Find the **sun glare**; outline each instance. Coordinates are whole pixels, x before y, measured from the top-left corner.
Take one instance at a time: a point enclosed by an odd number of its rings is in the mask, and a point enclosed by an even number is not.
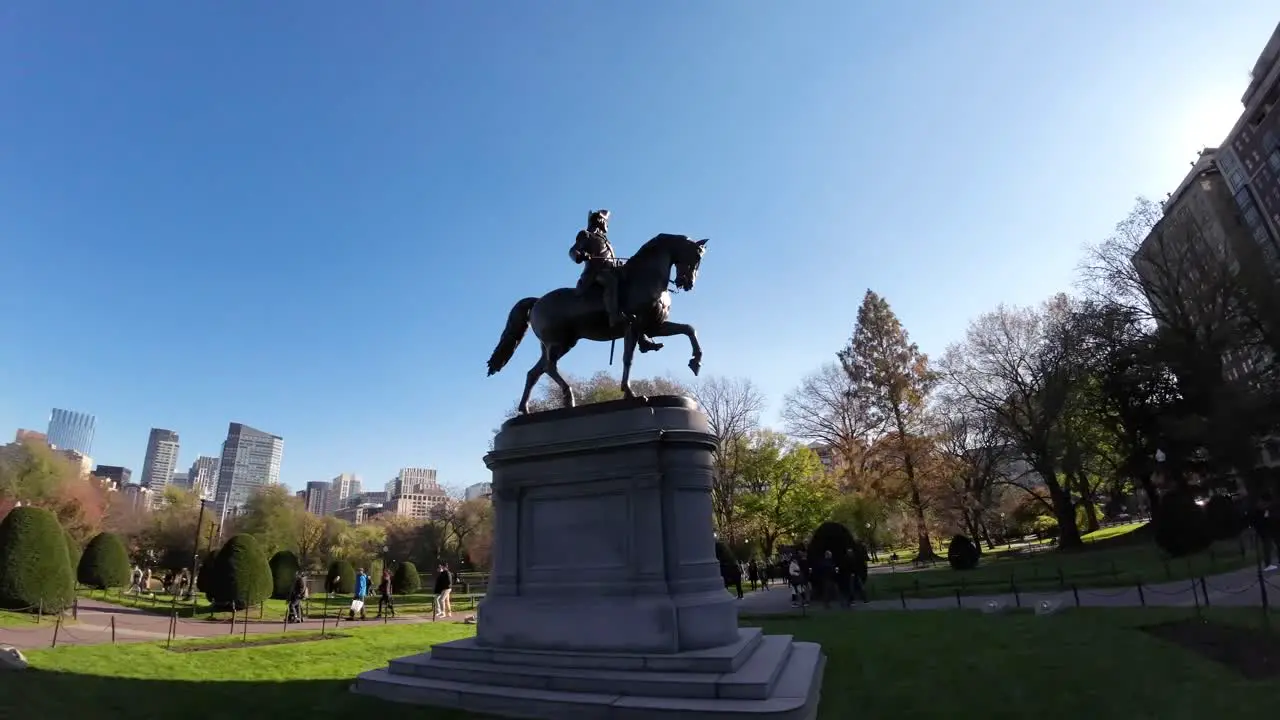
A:
[[[1187,153],[1189,162],[1194,159],[1194,153],[1205,147],[1216,147],[1223,141],[1243,112],[1239,97],[1243,90],[1242,86],[1229,91],[1224,88],[1216,88],[1212,91],[1188,93],[1185,99],[1172,108],[1169,117],[1169,142],[1167,146],[1171,151]]]

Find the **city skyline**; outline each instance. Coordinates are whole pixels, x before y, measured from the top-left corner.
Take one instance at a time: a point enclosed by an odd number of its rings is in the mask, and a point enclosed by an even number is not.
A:
[[[496,24],[479,7],[429,6],[304,14],[205,6],[151,6],[124,17],[94,3],[77,3],[76,15],[96,29],[91,46],[53,10],[31,3],[0,45],[0,77],[19,112],[0,118],[11,151],[0,157],[0,213],[18,271],[0,304],[13,321],[0,376],[18,379],[0,410],[0,426],[38,428],[50,405],[95,412],[94,460],[140,469],[148,427],[174,428],[191,453],[218,454],[227,420],[242,419],[290,440],[280,479],[293,489],[352,470],[380,486],[405,464],[432,464],[452,487],[483,481],[486,444],[520,392],[521,372],[485,379],[482,366],[514,300],[577,280],[565,251],[591,208],[609,207],[614,244],[623,256],[658,231],[713,238],[696,290],[680,299],[677,319],[697,326],[704,350],[703,374],[752,378],[769,400],[765,421],[776,426],[781,399],[849,337],[859,299],[869,286],[888,300],[921,348],[935,357],[963,334],[967,321],[999,303],[1030,305],[1071,286],[1082,245],[1106,238],[1139,194],[1158,199],[1177,185],[1202,146],[1220,146],[1239,118],[1251,71],[1275,24],[1274,2],[1084,5],[1068,3],[910,7],[825,3],[804,10],[710,2],[513,8]],[[69,261],[111,277],[148,277],[101,293],[49,292],[67,283]],[[677,341],[638,360],[634,374],[692,380]],[[580,377],[608,367],[608,347],[592,344],[574,352],[562,369]],[[201,352],[174,357],[171,327],[198,328]],[[460,69],[450,60],[481,46],[492,50]],[[524,346],[512,366],[528,366],[533,348]],[[584,25],[628,30],[584,35]],[[114,103],[99,102],[101,87],[113,87]],[[215,96],[227,113],[202,111]]]

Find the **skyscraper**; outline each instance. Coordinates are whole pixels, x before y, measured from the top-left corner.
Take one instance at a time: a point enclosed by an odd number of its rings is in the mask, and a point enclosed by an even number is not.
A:
[[[317,516],[322,516],[326,514],[327,510],[327,500],[331,485],[329,482],[321,481],[312,481],[307,483],[306,494],[304,501],[306,511]]]
[[[234,422],[229,424],[228,434],[223,446],[218,470],[217,499],[226,502],[228,508],[241,508],[255,489],[278,483],[283,447],[283,438]]]
[[[170,429],[151,428],[140,480],[142,485],[152,491],[153,502],[159,502],[174,473],[179,451],[179,435]]]
[[[219,458],[210,456],[198,456],[196,460],[191,466],[188,472],[188,480],[193,493],[198,497],[204,499],[213,499],[218,480]]]
[[[72,450],[86,456],[90,455],[95,432],[96,418],[90,414],[56,408],[52,410],[46,434],[48,443],[58,449]]]
[[[360,494],[361,490],[361,479],[353,473],[343,473],[330,482],[330,488],[326,500],[326,514],[332,514],[342,508],[349,497]]]

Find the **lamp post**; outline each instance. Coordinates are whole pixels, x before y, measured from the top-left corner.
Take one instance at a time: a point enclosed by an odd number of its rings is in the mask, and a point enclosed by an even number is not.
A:
[[[200,557],[199,550],[199,542],[203,521],[206,499],[199,499],[200,509],[194,533],[193,548],[193,558],[191,568],[191,581],[188,590],[189,597],[194,598],[196,582],[198,577]]]
[[[1006,512],[1000,512],[999,515],[1001,522],[1001,534],[1003,535],[1006,542],[1007,549],[1011,549],[1011,540],[1008,534],[1005,520],[1006,516]]]
[[[187,588],[187,593],[192,597],[196,597],[196,579],[200,573],[200,529],[205,527],[205,498],[200,498],[200,514],[196,519],[196,537],[192,540],[191,557],[191,587]]]

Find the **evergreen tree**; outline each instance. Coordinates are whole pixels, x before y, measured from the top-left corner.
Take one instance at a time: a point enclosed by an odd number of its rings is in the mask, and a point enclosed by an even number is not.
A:
[[[884,434],[881,442],[891,464],[900,471],[908,506],[915,519],[920,559],[936,559],[926,522],[927,496],[922,487],[928,450],[926,434],[926,411],[928,398],[938,381],[938,375],[930,369],[927,356],[909,338],[908,334],[884,298],[869,289],[858,312],[856,325],[848,346],[839,352],[839,359],[856,392],[863,393]]]

